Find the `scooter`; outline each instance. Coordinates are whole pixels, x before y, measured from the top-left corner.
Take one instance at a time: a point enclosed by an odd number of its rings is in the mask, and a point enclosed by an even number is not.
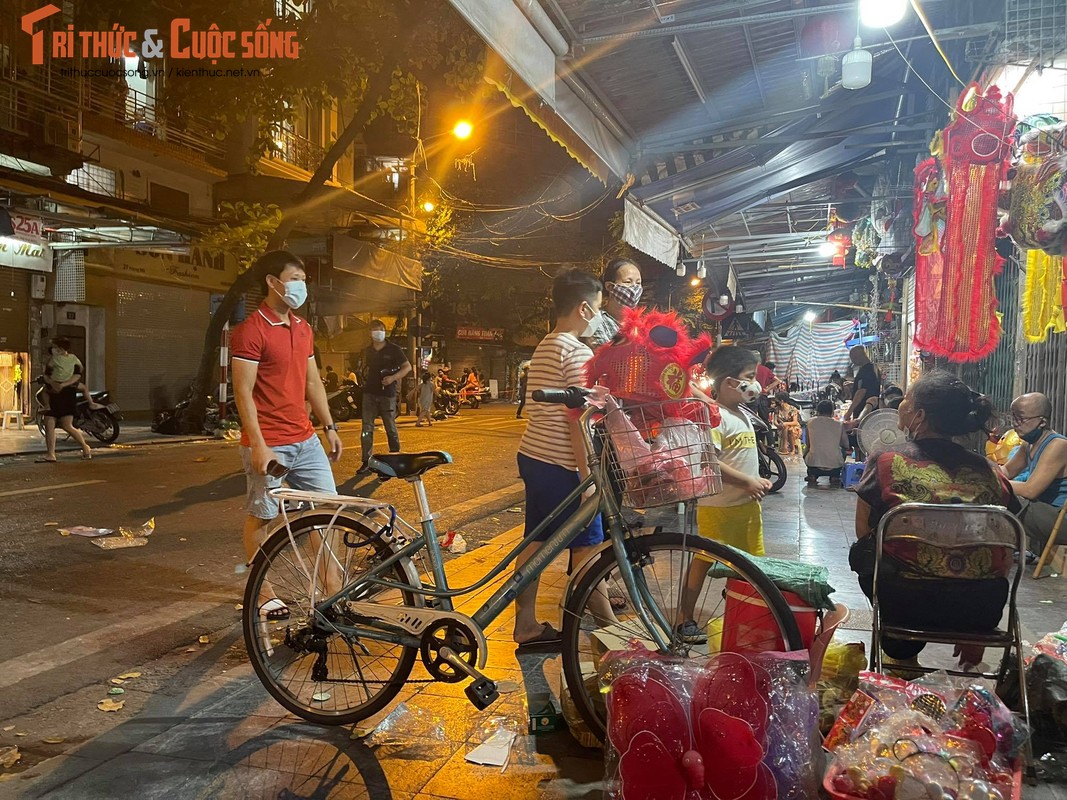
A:
[[[488,402],[491,398],[488,387],[478,387],[475,389],[464,389],[459,392],[459,405],[469,407],[476,410],[482,402]]]
[[[456,385],[454,381],[448,380],[442,382],[439,390],[435,393],[434,406],[436,411],[448,416],[453,416],[458,413],[460,405],[460,394],[456,389]]]
[[[119,406],[111,401],[108,390],[90,391],[90,397],[86,397],[80,391],[77,395],[77,403],[73,420],[73,426],[105,444],[110,444],[117,440],[120,433],[119,419],[122,419]],[[36,422],[41,435],[45,436],[45,409],[48,405],[46,381],[42,375],[36,382],[41,385],[35,393],[35,399],[37,406]],[[90,408],[90,398],[93,403],[106,406],[96,410]]]
[[[338,390],[327,394],[327,400],[333,420],[339,422],[344,422],[361,415],[361,409],[362,389],[354,383],[346,380],[341,385]]]

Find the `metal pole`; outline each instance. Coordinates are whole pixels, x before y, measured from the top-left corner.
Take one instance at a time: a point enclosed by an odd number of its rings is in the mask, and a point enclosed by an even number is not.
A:
[[[226,408],[228,397],[227,389],[229,354],[228,342],[229,336],[229,322],[225,322],[221,333],[220,354],[220,380],[218,394],[218,404],[219,418],[220,422],[226,419]]]

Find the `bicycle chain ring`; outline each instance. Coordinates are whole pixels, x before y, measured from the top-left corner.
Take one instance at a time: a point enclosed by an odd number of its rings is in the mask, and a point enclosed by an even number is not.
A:
[[[462,659],[472,666],[476,664],[478,653],[477,644],[465,626],[453,620],[445,619],[432,624],[423,634],[420,646],[420,655],[427,670],[435,680],[446,683],[460,683],[468,677],[465,673],[458,671],[440,656],[441,647],[449,647]]]

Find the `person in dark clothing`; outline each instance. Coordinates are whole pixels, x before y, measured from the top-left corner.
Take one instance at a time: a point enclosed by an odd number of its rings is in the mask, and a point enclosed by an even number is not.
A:
[[[849,357],[856,369],[856,373],[853,388],[851,404],[845,416],[845,420],[857,420],[868,411],[877,409],[881,393],[881,380],[875,367],[868,357],[866,350],[863,346],[852,347],[849,353]]]
[[[357,474],[367,474],[371,471],[368,464],[372,451],[375,419],[380,416],[386,432],[390,452],[400,452],[400,444],[396,421],[398,387],[405,376],[412,371],[411,365],[403,351],[398,345],[387,341],[385,323],[375,318],[370,324],[371,345],[364,350],[364,361],[366,370],[365,383],[362,400],[362,423],[361,440],[362,462]]]
[[[876,529],[882,517],[891,509],[906,502],[987,504],[1003,506],[1015,514],[1021,508],[1008,480],[993,463],[953,442],[951,438],[985,429],[993,413],[992,404],[949,373],[935,372],[924,375],[910,389],[899,409],[899,426],[909,434],[909,440],[870,457],[857,489],[856,529],[857,539],[849,554],[850,567],[857,573],[860,589],[872,598]],[[919,541],[896,541],[886,545],[879,583],[879,598],[884,620],[891,625],[971,631],[988,631],[998,626],[1008,593],[1003,548],[974,548],[959,557],[967,559],[950,570],[940,569],[939,557]],[[882,638],[883,652],[899,666],[915,666],[925,642]],[[961,665],[977,665],[981,660],[981,648],[956,648]],[[945,577],[946,570],[966,577]],[[1010,568],[1010,552],[1005,559]]]
[[[518,381],[518,389],[519,405],[516,414],[517,419],[522,418],[522,412],[526,403],[526,398],[527,384],[529,372],[529,365],[522,367],[519,374]]]
[[[324,379],[325,388],[327,392],[333,392],[338,390],[339,386],[339,378],[332,366],[327,366]]]

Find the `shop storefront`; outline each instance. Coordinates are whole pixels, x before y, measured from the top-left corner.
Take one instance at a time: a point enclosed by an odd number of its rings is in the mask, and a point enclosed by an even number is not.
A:
[[[171,406],[184,397],[195,375],[203,347],[204,333],[210,317],[213,295],[222,294],[238,274],[237,260],[223,254],[194,247],[188,255],[123,249],[105,249],[88,252],[86,301],[103,315],[105,326],[107,383],[117,401],[133,415],[147,416],[150,412]]]
[[[42,225],[39,219],[15,213],[4,213],[4,217],[10,220],[10,235],[0,235],[0,411],[13,410],[29,411],[31,394],[29,387],[33,367],[31,357],[32,346],[39,337],[32,323],[33,297],[43,297],[47,273],[52,272],[52,252],[44,238]]]

